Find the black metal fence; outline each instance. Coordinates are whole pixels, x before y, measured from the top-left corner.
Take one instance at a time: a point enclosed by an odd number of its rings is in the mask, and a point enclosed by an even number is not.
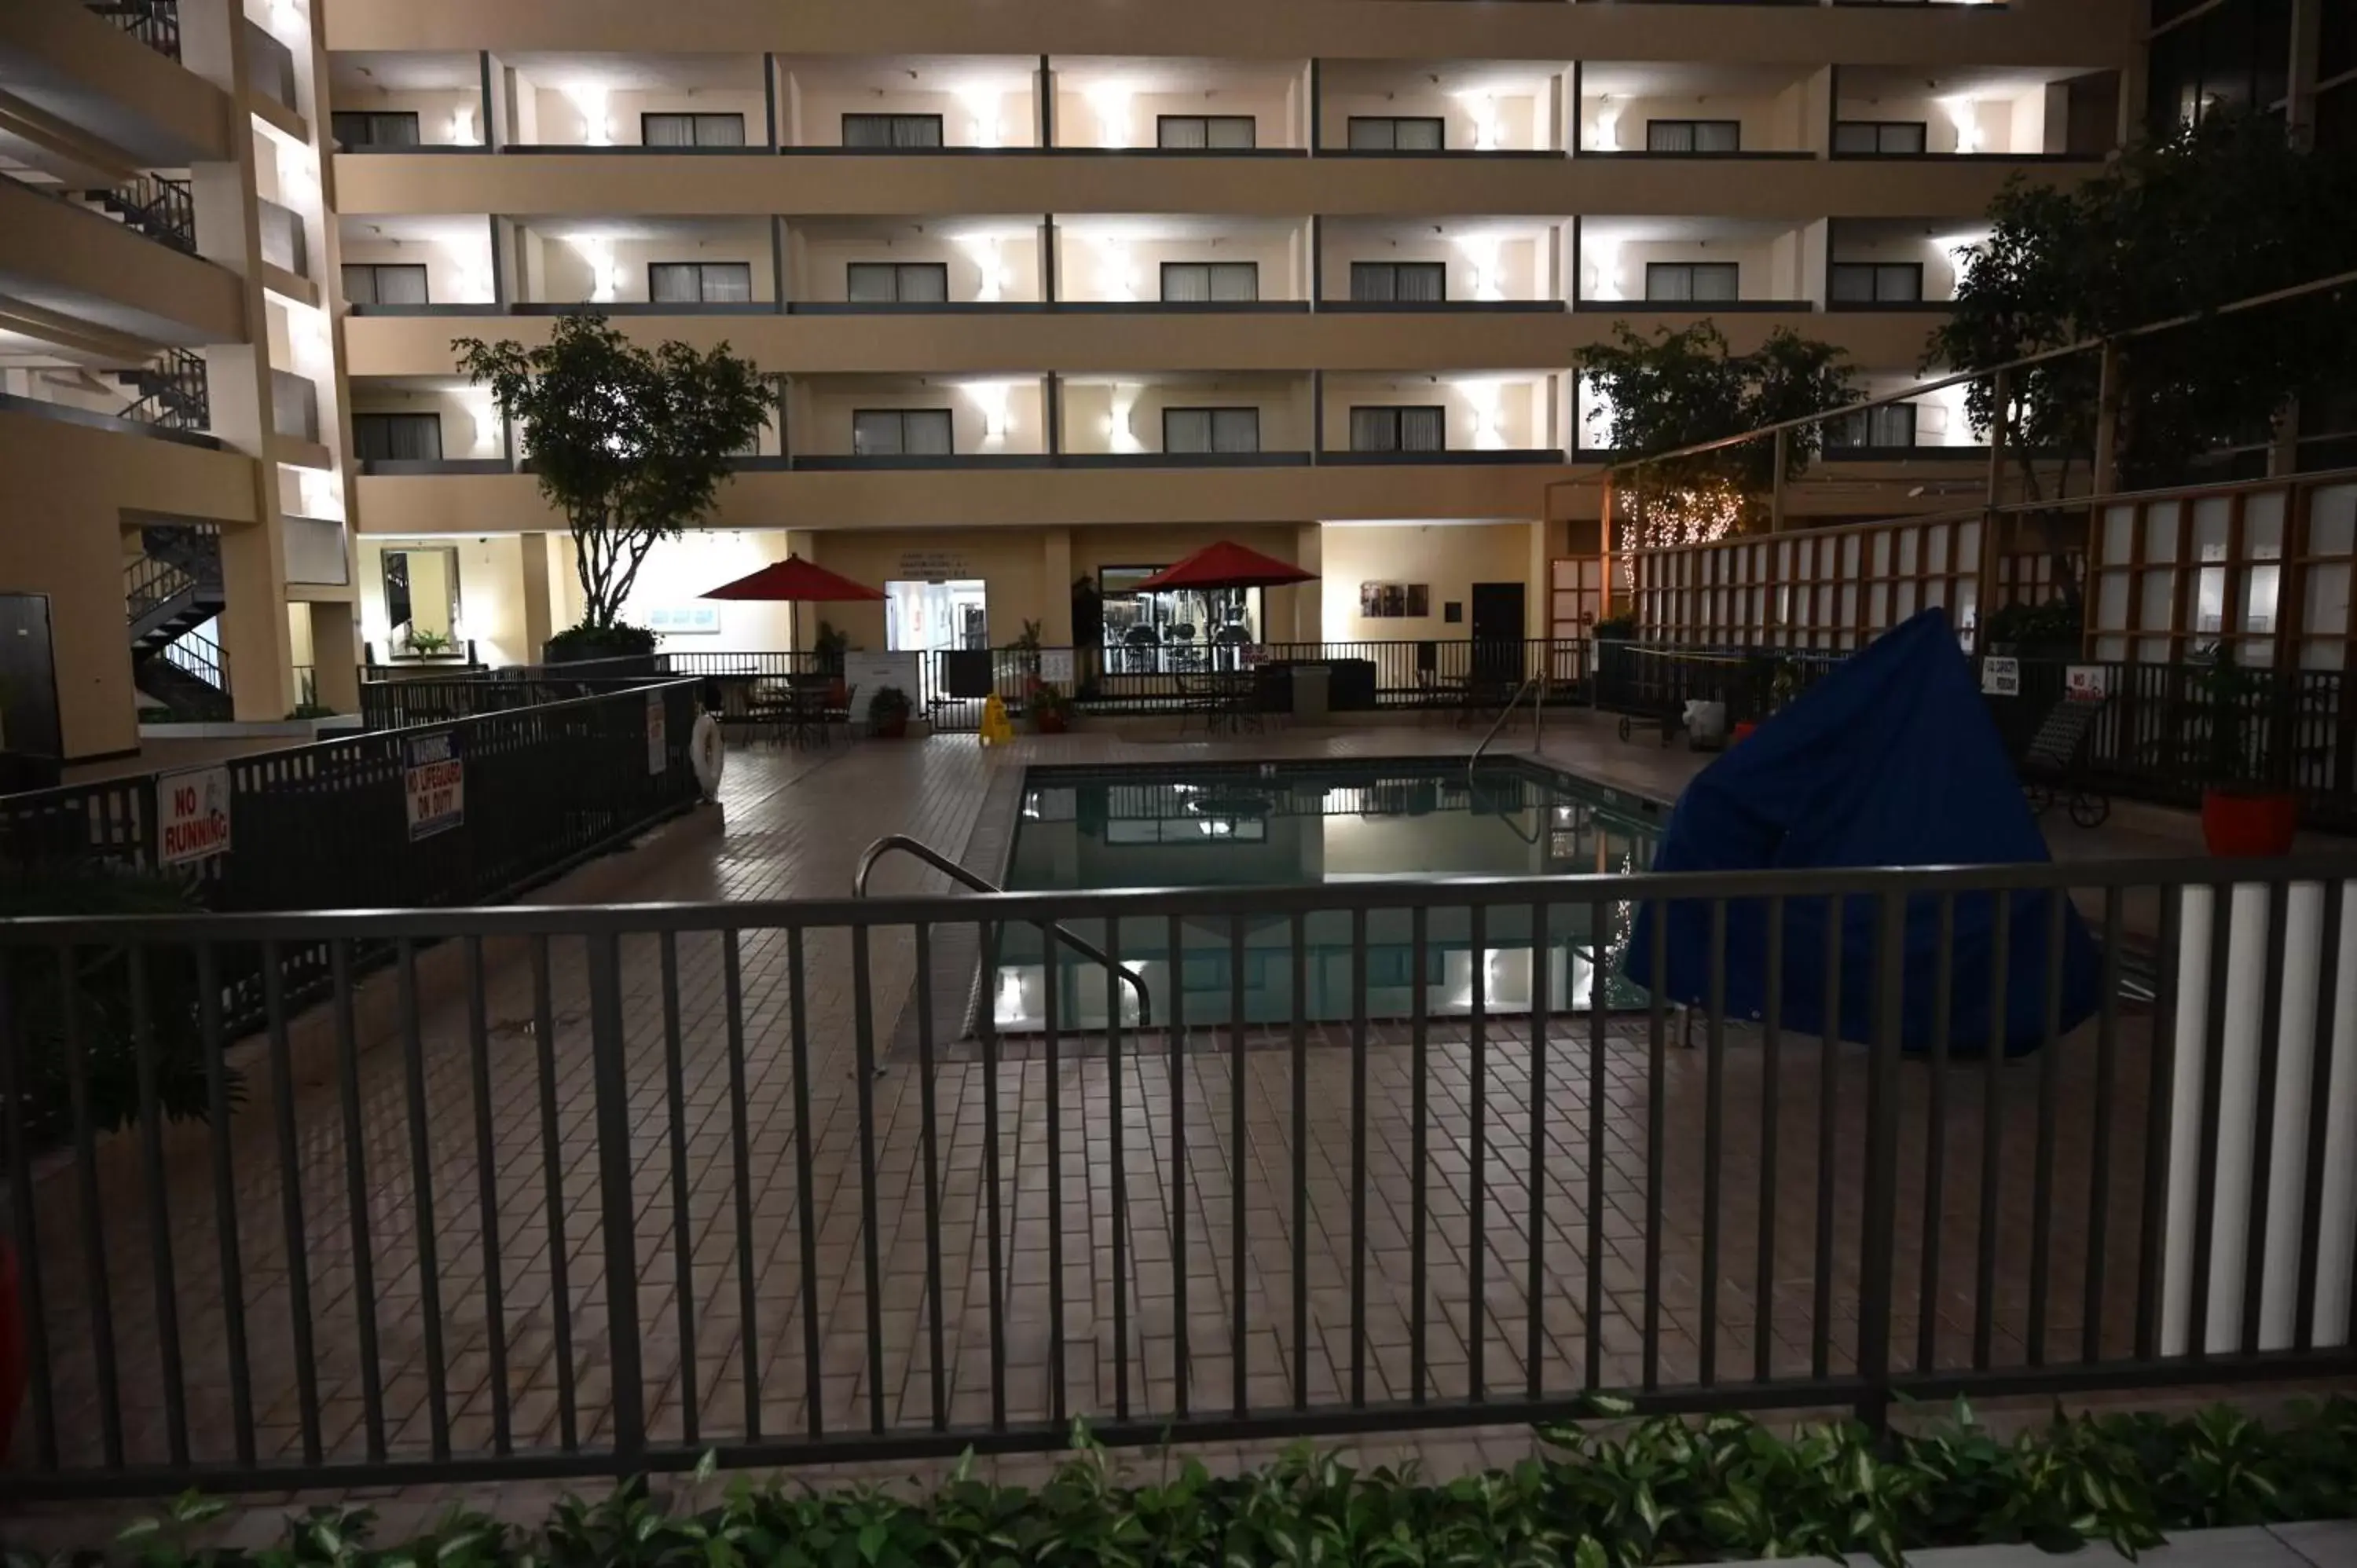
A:
[[[1329,711],[1430,710],[1493,714],[1528,677],[1544,672],[1552,703],[1586,702],[1591,645],[1586,639],[1416,639],[1271,643],[1254,648],[1016,648],[918,651],[915,712],[941,732],[974,731],[993,694],[1017,714],[1047,668],[1072,671],[1057,682],[1086,714],[1183,714],[1201,704],[1200,689],[1217,679],[1252,678],[1259,712],[1282,714],[1293,711],[1292,667],[1312,663],[1328,669]],[[743,722],[780,701],[777,690],[790,677],[817,675],[837,667],[811,651],[679,652],[623,660],[369,682],[362,687],[362,717],[373,728],[511,708],[665,675],[704,679],[705,700],[725,723]],[[855,718],[868,694],[856,693]]]
[[[0,797],[0,866],[15,871],[97,862],[175,873],[212,912],[453,906],[498,900],[619,843],[698,798],[687,746],[694,713],[695,683],[677,681],[402,729],[367,732],[307,746],[229,758],[213,765]],[[231,1026],[250,1028],[260,1019],[259,973],[242,973]],[[320,953],[289,953],[306,984],[325,973]]]
[[[1575,878],[676,907],[25,922],[0,927],[9,1175],[32,1386],[5,1497],[388,1483],[763,1464],[1058,1448],[1081,1414],[1110,1443],[1213,1441],[1568,1418],[1597,1391],[1671,1411],[1852,1406],[1875,1420],[1895,1401],[2347,1375],[2357,1166],[2328,1107],[2357,1079],[2333,973],[2357,860],[2336,859]],[[1160,943],[1190,980],[1141,960],[1156,1027],[1134,1027],[1104,968],[1102,1006],[1018,1038],[996,1028],[989,974],[969,1033],[952,1004],[996,930],[1044,920],[1100,934],[1111,963]],[[325,948],[332,993],[307,1013],[270,988],[259,1042],[242,1048],[200,1000],[93,1010],[77,979],[95,953],[132,953],[131,974],[213,973],[237,946]],[[1630,958],[1631,914],[1671,902],[1706,931],[1698,1007],[1580,1011],[1601,969],[1661,973],[1669,938]],[[1993,1004],[2044,997],[2027,1057],[1955,1026],[1976,991]],[[158,1116],[165,1039],[185,1040],[209,1125]],[[2065,1018],[2071,904],[2097,933],[2093,1015]],[[81,1063],[135,1061],[131,1127],[101,1123]],[[26,1136],[27,1079],[64,1083],[59,1155],[38,1159]],[[1313,968],[1349,977],[1355,1015],[1315,1024],[1299,1001]],[[1770,986],[1756,1019],[1727,1001],[1757,950],[1729,929],[1760,932]],[[1370,1016],[1375,957],[1398,946],[1405,1005]],[[1807,993],[1857,998],[1856,1026],[1799,1025]],[[390,945],[393,983],[355,988],[353,954]],[[1189,1012],[1198,968],[1228,976],[1227,1005]],[[1854,932],[1795,969],[1809,930]],[[1277,1026],[1235,1026],[1290,993]],[[1533,962],[1575,928],[1588,947]]]

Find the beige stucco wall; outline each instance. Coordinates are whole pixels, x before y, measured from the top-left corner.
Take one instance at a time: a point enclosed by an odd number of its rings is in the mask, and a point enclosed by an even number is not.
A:
[[[1417,232],[1401,234],[1343,223],[1329,223],[1323,238],[1321,299],[1348,302],[1351,297],[1351,264],[1355,262],[1439,262],[1447,267],[1447,298],[1453,302],[1482,298],[1480,273],[1473,255],[1488,246],[1462,244],[1427,227]],[[1507,300],[1534,300],[1557,297],[1546,262],[1552,252],[1544,235],[1496,240],[1495,285],[1498,297]]]
[[[591,301],[596,290],[596,276],[583,242],[610,252],[615,274],[612,299],[617,302],[645,302],[651,297],[649,266],[654,263],[712,262],[742,263],[748,268],[752,299],[764,302],[775,299],[773,253],[766,226],[744,223],[718,232],[701,231],[650,239],[596,240],[579,242],[528,229],[522,298],[532,302],[569,304]]]
[[[346,225],[340,249],[340,262],[345,264],[423,264],[426,269],[427,299],[434,304],[491,303],[489,232],[486,225],[478,243],[463,258],[451,245],[425,240],[403,241],[369,236],[364,224]]]
[[[1060,85],[1056,96],[1056,136],[1059,146],[1149,149],[1157,145],[1159,115],[1251,115],[1255,121],[1255,147],[1267,148],[1297,145],[1287,90],[1272,82],[1208,83],[1202,90],[1116,95],[1092,94]]]
[[[483,145],[484,124],[479,88],[442,90],[386,90],[361,84],[338,82],[331,87],[331,111],[410,112],[417,114],[420,141],[426,145]]]
[[[0,411],[0,473],[9,477],[5,499],[0,499],[0,586],[48,596],[64,752],[70,760],[128,750],[138,745],[123,582],[125,523],[183,519],[252,526],[256,520],[257,465],[244,456]]]
[[[1469,101],[1433,86],[1425,71],[1413,69],[1395,70],[1337,67],[1329,70],[1321,82],[1319,146],[1339,151],[1349,147],[1349,120],[1355,116],[1439,116],[1445,121],[1445,145],[1448,151],[1475,151],[1479,119]],[[1550,110],[1545,91],[1498,91],[1491,95],[1496,127],[1494,150],[1530,151],[1547,149]]]
[[[1166,263],[1253,263],[1257,268],[1258,298],[1268,302],[1300,298],[1293,263],[1295,236],[1276,231],[1253,231],[1212,238],[1110,242],[1060,223],[1057,228],[1059,294],[1061,299],[1081,302],[1103,302],[1122,299],[1117,275],[1125,272],[1132,299],[1151,303],[1162,298],[1161,265]]]
[[[1009,77],[1006,90],[986,89],[974,94],[918,91],[878,91],[856,86],[838,74],[799,63],[787,72],[789,124],[781,128],[781,139],[790,146],[840,146],[843,143],[842,116],[846,113],[941,114],[944,145],[952,147],[986,145],[1027,147],[1038,145],[1038,120],[1033,90]],[[986,118],[995,122],[996,136],[988,135],[980,123]]]
[[[1613,116],[1614,151],[1644,152],[1648,145],[1646,124],[1649,120],[1734,120],[1739,122],[1741,152],[1806,151],[1814,145],[1807,117],[1808,87],[1804,79],[1774,92],[1734,93],[1701,93],[1636,97],[1584,96],[1580,107],[1580,147],[1591,151],[1602,150],[1602,122],[1608,114]]]
[[[791,413],[794,446],[798,454],[852,455],[855,413],[863,410],[948,408],[952,413],[953,451],[967,455],[986,453],[1033,454],[1046,451],[1042,388],[1037,380],[1005,381],[1006,422],[1003,436],[994,443],[987,439],[983,405],[974,394],[955,385],[849,387],[817,380],[795,383]]]
[[[988,252],[942,231],[888,238],[866,239],[799,232],[790,225],[786,241],[790,298],[798,301],[842,303],[848,297],[848,267],[855,263],[938,263],[945,265],[948,298],[955,304],[977,301],[982,285],[981,255]],[[1000,277],[999,302],[1037,302],[1040,297],[1037,228],[997,238],[995,250]]]
[[[1444,618],[1447,602],[1468,603],[1473,583],[1528,582],[1531,565],[1531,524],[1517,522],[1482,525],[1406,524],[1393,526],[1331,527],[1322,530],[1322,619],[1328,640],[1464,638],[1468,633],[1466,623],[1448,624]],[[1362,582],[1424,584],[1430,587],[1428,618],[1361,618],[1360,588]]]
[[[1329,374],[1325,385],[1324,433],[1327,448],[1339,452],[1350,450],[1351,409],[1355,406],[1403,405],[1443,407],[1448,450],[1474,450],[1483,446],[1524,449],[1555,446],[1547,378],[1498,379],[1495,385],[1495,439],[1483,440],[1477,416],[1485,404],[1477,391],[1458,381],[1429,377],[1397,378],[1340,377]]]
[[[1160,451],[1164,449],[1164,410],[1170,408],[1255,408],[1260,413],[1260,450],[1305,452],[1310,449],[1310,386],[1307,378],[1234,377],[1185,383],[1119,386],[1100,382],[1067,384],[1062,396],[1067,452],[1094,454],[1126,450]],[[1131,448],[1117,442],[1120,428],[1108,432],[1108,420],[1123,424],[1136,445]]]
[[[608,145],[642,145],[642,113],[737,113],[744,118],[746,145],[757,148],[766,145],[766,98],[759,84],[758,61],[749,68],[750,83],[744,89],[716,88],[657,91],[625,91],[608,92],[603,100]],[[527,81],[518,95],[521,120],[527,116],[534,134],[515,139],[543,144],[584,145],[591,141],[583,103],[555,85]],[[522,110],[528,93],[531,106]]]

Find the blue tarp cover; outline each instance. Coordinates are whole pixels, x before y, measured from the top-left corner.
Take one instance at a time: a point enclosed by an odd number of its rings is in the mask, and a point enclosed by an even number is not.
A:
[[[1658,871],[1933,865],[2047,862],[2050,854],[1943,610],[1922,611],[1869,645],[1695,777],[1676,804],[1653,864]],[[1992,1036],[1997,893],[1955,896],[1948,1047],[1958,1054],[1986,1052]],[[2045,1035],[2050,894],[2011,893],[2002,1032],[2008,1054],[2035,1049]],[[1827,1022],[1828,900],[1789,897],[1784,904],[1779,1027],[1795,1035],[1823,1035]],[[1855,1042],[1873,1039],[1877,899],[1854,897],[1840,901],[1839,1035]],[[1939,901],[1920,896],[1908,900],[1904,930],[1902,1046],[1913,1052],[1934,1046]],[[1732,1017],[1763,1017],[1769,993],[1767,901],[1739,900],[1728,906],[1725,1007]],[[1669,904],[1663,991],[1679,1003],[1707,1004],[1711,908],[1705,901]],[[2099,955],[2076,910],[2064,903],[2059,1026],[2067,1031],[2099,1004]],[[1623,965],[1629,979],[1648,984],[1657,907],[1641,910]]]

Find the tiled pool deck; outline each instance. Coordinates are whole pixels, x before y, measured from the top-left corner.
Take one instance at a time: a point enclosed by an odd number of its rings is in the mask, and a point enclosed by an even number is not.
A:
[[[1129,1041],[1121,1058],[1122,1118],[1113,1121],[1108,1059],[1068,1053],[1051,1081],[1043,1059],[1021,1051],[998,1066],[1009,1416],[1046,1415],[1052,1385],[1049,1294],[1060,1286],[1067,1341],[1060,1373],[1074,1412],[1114,1405],[1113,1178],[1117,1132],[1126,1194],[1128,1384],[1136,1410],[1174,1406],[1182,1231],[1190,1395],[1198,1410],[1228,1400],[1240,1348],[1254,1404],[1348,1394],[1353,1196],[1366,1202],[1367,1343],[1362,1350],[1372,1399],[1407,1395],[1412,1192],[1409,1048],[1386,1031],[1368,1058],[1368,1144],[1363,1180],[1353,1179],[1349,1051],[1308,1051],[1297,1112],[1290,1052],[1192,1044],[1175,1070],[1158,1036]],[[1771,1087],[1748,1030],[1731,1028],[1715,1313],[1704,1309],[1705,1051],[1668,1049],[1656,1083],[1642,1020],[1614,1020],[1594,1099],[1586,1028],[1551,1038],[1540,1062],[1544,1260],[1529,1292],[1534,1055],[1521,1022],[1493,1026],[1487,1043],[1483,1323],[1468,1312],[1473,1093],[1463,1028],[1436,1029],[1428,1056],[1429,1377],[1442,1393],[1464,1389],[1480,1335],[1486,1382],[1519,1390],[1536,1315],[1542,1376],[1550,1392],[1576,1388],[1597,1335],[1609,1383],[1635,1383],[1647,1306],[1642,1237],[1651,1193],[1662,1211],[1661,1378],[1671,1384],[1697,1374],[1707,1319],[1720,1376],[1748,1379],[1760,1352],[1779,1377],[1805,1374],[1820,1276],[1817,1159],[1835,1166],[1823,1273],[1834,1371],[1851,1356],[1856,1332],[1865,1070],[1861,1052],[1836,1052],[1829,1122],[1819,1120],[1822,1059],[1813,1042],[1785,1041],[1775,1085],[1781,1153],[1772,1190],[1761,1181],[1762,1098]],[[673,1187],[662,995],[652,940],[626,942],[621,981],[637,1161],[639,1309],[651,1439],[683,1436],[675,1211],[694,1236],[686,1273],[703,1442],[744,1431],[748,1326],[759,1385],[753,1400],[765,1432],[797,1432],[810,1416],[785,943],[775,932],[743,942],[753,1315],[748,1325],[731,1177],[731,1089],[716,940],[683,937],[678,947],[686,1192]],[[970,737],[731,755],[717,831],[675,831],[550,892],[601,901],[743,900],[845,895],[862,849],[890,832],[957,851],[975,827],[994,772],[1032,760],[1101,762],[1462,753],[1473,736],[1440,726],[1275,735],[1239,742],[1137,741],[1087,732],[985,752]],[[508,1391],[518,1448],[553,1445],[560,1436],[560,1373],[530,967],[522,952],[490,949],[487,1111],[492,1156],[485,1183],[463,995],[428,989],[420,1030],[441,1361],[452,1444],[486,1447],[492,1436],[484,1214],[495,1213]],[[892,1425],[931,1418],[919,1074],[896,1058],[866,1087],[874,1096],[881,1386],[870,1386],[849,940],[838,930],[810,937],[802,1001],[809,1020],[818,1403],[829,1431],[859,1430],[877,1400]],[[1931,1337],[1943,1365],[1971,1358],[1977,1327],[2001,1361],[2019,1359],[2028,1335],[2036,1063],[1958,1067]],[[432,1429],[409,1093],[379,972],[362,983],[361,1190],[383,1383],[383,1431],[394,1455],[423,1454]],[[330,1455],[362,1451],[363,1408],[350,1176],[337,1089],[326,1067],[298,1076],[292,1101],[322,1440]],[[235,1215],[257,1444],[264,1457],[301,1449],[284,1197],[267,1074],[257,1067],[235,1124]],[[989,1416],[982,1064],[945,1051],[932,1084],[942,1247],[944,1384],[953,1423]],[[598,1443],[609,1416],[585,972],[579,944],[559,943],[551,972],[576,1398],[583,1439]],[[176,1273],[192,1444],[199,1456],[227,1457],[232,1438],[219,1239],[210,1201],[210,1144],[177,1139],[165,1223]],[[124,1438],[133,1458],[161,1459],[167,1436],[152,1282],[155,1218],[135,1159],[102,1160],[106,1240]],[[2096,1098],[2092,1030],[2067,1044],[2060,1067],[2047,1344],[2074,1357],[2083,1338]],[[65,1451],[96,1460],[102,1430],[79,1212],[70,1168],[42,1183],[43,1266]],[[2125,1351],[2136,1268],[2147,1019],[2123,1017],[2113,1115],[2105,1276],[2096,1306],[2105,1346]],[[1904,1072],[1896,1360],[1918,1353],[1928,1073]],[[1617,740],[1599,724],[1551,720],[1549,759],[1616,787],[1667,796],[1706,758]],[[2190,853],[2190,820],[2124,807],[2105,830],[2062,830],[2063,856]],[[915,946],[905,931],[877,932],[869,956],[879,1008],[897,1008],[914,981]],[[1421,1446],[1445,1467],[1521,1451],[1515,1432],[1444,1434]],[[1993,1248],[1981,1251],[1984,1109],[1992,1084],[2001,1098]],[[1050,1093],[1062,1112],[1058,1167],[1064,1277],[1049,1273]],[[1589,1203],[1601,1205],[1601,1319],[1585,1314]],[[905,859],[875,879],[881,893],[945,890],[943,879]],[[1764,1317],[1758,1291],[1761,1197],[1772,1191],[1775,1262]],[[1296,1248],[1307,1262],[1307,1344],[1292,1338]],[[1604,1183],[1590,1194],[1586,1173],[1593,1118],[1603,1117]],[[1977,1271],[1991,1270],[1995,1315],[1985,1326],[1971,1307]],[[1184,1170],[1169,1136],[1174,1090],[1186,1112]],[[1307,1229],[1295,1236],[1297,1155],[1306,1169]],[[1248,1239],[1230,1228],[1234,1184],[1242,1183]],[[1245,1342],[1231,1338],[1236,1291],[1243,1292]]]

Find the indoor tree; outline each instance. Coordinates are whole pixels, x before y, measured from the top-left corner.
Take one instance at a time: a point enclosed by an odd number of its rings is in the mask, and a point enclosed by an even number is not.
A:
[[[551,639],[551,656],[578,659],[651,651],[653,633],[621,623],[620,613],[649,551],[709,514],[736,456],[754,445],[778,396],[750,361],[734,355],[726,341],[705,352],[673,339],[651,349],[633,342],[596,311],[561,315],[544,346],[462,338],[453,343],[460,367],[475,384],[488,384],[503,416],[522,429],[523,455],[533,464],[542,495],[565,517],[574,539],[584,607],[580,624]]]
[[[1964,253],[1953,310],[1928,342],[1926,365],[1966,371],[2187,317],[2184,325],[2117,343],[2114,460],[2124,489],[2183,481],[2189,465],[2221,447],[2261,443],[2291,400],[2330,391],[2357,351],[2357,298],[2346,288],[2220,317],[2219,306],[2357,268],[2357,160],[2345,151],[2303,153],[2290,145],[2280,119],[2219,109],[2167,140],[2133,148],[2095,177],[2071,189],[2012,181],[1991,204],[1989,237]],[[2095,453],[2102,360],[2091,350],[2025,367],[2011,376],[2007,436],[2028,499],[2038,501],[2069,488],[2071,464]],[[1996,411],[1992,380],[1970,384],[1966,409],[1976,431],[1989,431]]]
[[[1621,460],[1652,456],[1855,403],[1858,398],[1844,349],[1778,328],[1754,353],[1735,354],[1715,323],[1706,320],[1681,329],[1658,328],[1649,338],[1617,321],[1611,340],[1581,352],[1579,371],[1607,404],[1602,443]],[[1699,542],[1744,529],[1766,514],[1765,499],[1777,483],[1775,441],[1764,438],[1646,465],[1628,542],[1643,545]],[[1823,426],[1814,424],[1792,430],[1784,446],[1784,480],[1802,475],[1823,446]]]

